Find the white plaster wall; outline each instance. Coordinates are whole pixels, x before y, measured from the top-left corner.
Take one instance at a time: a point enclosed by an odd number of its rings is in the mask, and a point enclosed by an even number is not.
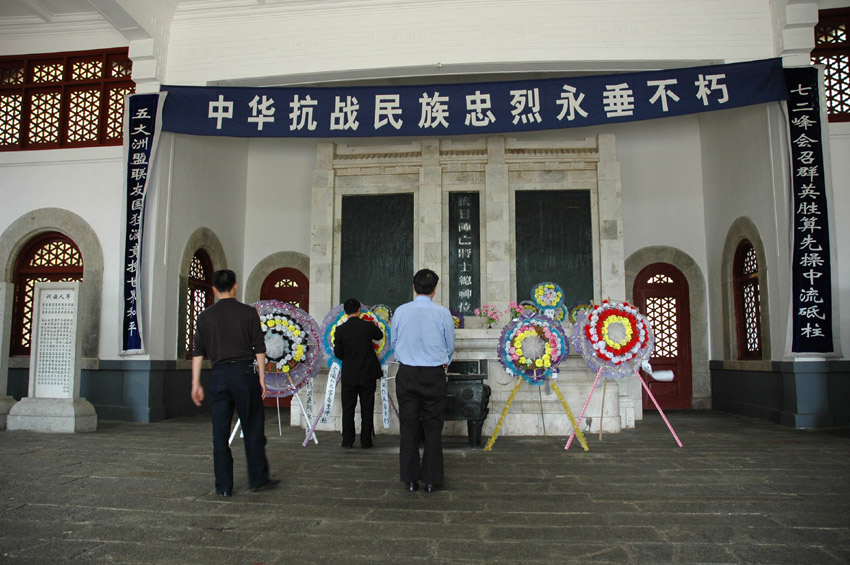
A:
[[[412,0],[401,2],[378,0],[372,2],[262,3],[228,11],[177,10],[172,24],[166,84],[203,84],[212,80],[240,81],[247,78],[301,75],[381,76],[383,69],[416,68],[418,73],[439,74],[469,71],[468,64],[491,65],[491,70],[503,71],[518,63],[537,62],[536,68],[613,69],[645,68],[645,61],[731,61],[767,58],[775,55],[770,0],[603,0],[543,0],[518,2],[513,0]]]
[[[247,158],[248,140],[233,138],[214,138],[168,134],[164,136],[158,168],[157,193],[147,205],[146,214],[156,215],[147,220],[144,252],[149,261],[150,285],[155,300],[149,301],[150,319],[147,323],[146,338],[147,348],[151,359],[172,359],[176,357],[178,331],[179,271],[184,249],[191,234],[201,227],[209,228],[219,239],[225,252],[228,268],[234,269],[241,284],[247,275],[239,271],[244,260],[245,237]]]
[[[252,139],[248,159],[245,248],[244,277],[248,275],[259,262],[271,254],[282,251],[291,251],[310,256],[310,228],[312,176],[316,161],[316,141],[311,140],[271,139]]]
[[[41,24],[6,26],[0,27],[0,56],[104,49],[126,47],[129,42],[120,32],[104,21],[96,22],[70,22],[60,27],[49,23]]]
[[[838,277],[838,295],[833,297],[840,309],[840,315],[834,319],[833,329],[840,332],[841,351],[845,359],[850,353],[850,253],[850,223],[846,220],[850,215],[850,161],[847,157],[850,153],[850,123],[829,123],[829,134],[832,174],[832,213],[830,228],[833,232],[836,249],[834,256],[836,262],[833,267],[833,275]]]
[[[767,304],[761,307],[769,307],[771,352],[772,359],[783,359],[788,318],[790,283],[788,229],[787,188],[785,184],[787,157],[782,159],[780,146],[784,144],[784,128],[778,104],[765,104],[751,107],[701,114],[699,118],[701,129],[706,233],[708,268],[710,359],[723,359],[722,256],[727,235],[732,222],[744,215],[754,223],[764,244],[767,265],[763,266],[768,272]]]
[[[119,315],[115,306],[119,300],[120,249],[122,194],[121,174],[123,165],[122,147],[95,148],[0,153],[0,189],[3,195],[0,211],[0,233],[20,217],[35,209],[50,207],[66,209],[82,217],[92,228],[97,235],[103,254],[103,299],[101,313],[100,350],[102,358],[114,358],[118,353]]]

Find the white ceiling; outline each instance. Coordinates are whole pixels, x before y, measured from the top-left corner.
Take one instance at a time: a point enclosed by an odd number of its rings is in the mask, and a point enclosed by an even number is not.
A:
[[[95,1],[103,4],[102,0],[25,0],[0,0],[0,20],[5,20],[0,23],[13,24],[90,21],[97,21],[103,19],[99,12],[94,6]],[[267,5],[295,6],[312,5],[316,6],[348,2],[356,0],[128,0],[132,2],[157,2],[169,6],[176,12],[189,12],[198,10],[211,11]],[[117,5],[123,2],[111,0]]]

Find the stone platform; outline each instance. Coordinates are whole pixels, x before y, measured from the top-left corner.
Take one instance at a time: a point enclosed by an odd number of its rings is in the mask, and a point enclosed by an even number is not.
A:
[[[69,435],[18,431],[0,431],[0,560],[4,563],[171,563],[176,564],[409,563],[848,563],[850,554],[850,431],[799,431],[763,421],[711,412],[669,413],[670,419],[685,446],[679,449],[658,414],[650,413],[633,429],[603,436],[588,435],[590,451],[584,453],[576,443],[565,453],[563,437],[499,437],[491,452],[467,449],[465,437],[445,437],[446,489],[429,494],[405,492],[398,480],[398,437],[378,435],[375,449],[340,449],[338,433],[318,431],[319,444],[301,448],[304,430],[287,426],[279,437],[275,410],[267,409],[268,454],[273,474],[283,480],[278,491],[248,493],[240,439],[234,445],[236,493],[227,500],[214,494],[209,419],[203,416],[149,424],[101,421],[94,433]]]

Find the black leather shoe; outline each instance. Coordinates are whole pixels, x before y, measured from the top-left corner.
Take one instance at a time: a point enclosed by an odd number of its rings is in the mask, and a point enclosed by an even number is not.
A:
[[[219,496],[224,497],[231,497],[232,495],[232,490],[227,490],[219,491],[217,490],[216,492]]]
[[[364,449],[369,449],[373,447],[373,444],[369,444],[367,445],[361,445],[361,448]]]
[[[250,489],[251,492],[257,492],[270,490],[274,489],[279,485],[280,481],[279,479],[268,479],[267,481],[260,485],[256,487]]]
[[[409,482],[405,483],[405,488],[406,488],[408,492],[413,492],[417,491],[419,487],[418,482],[414,481],[413,482]]]
[[[430,483],[426,483],[424,487],[424,491],[428,493],[430,493],[436,490],[439,490],[440,486],[435,484]]]
[[[340,444],[340,447],[348,449],[352,449],[353,447],[353,445],[352,444],[348,444],[343,442],[343,443]]]

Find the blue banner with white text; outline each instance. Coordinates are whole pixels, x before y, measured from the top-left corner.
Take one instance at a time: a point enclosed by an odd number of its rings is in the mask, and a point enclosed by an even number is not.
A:
[[[122,287],[123,308],[121,316],[122,330],[121,354],[144,354],[144,346],[142,328],[140,281],[144,218],[145,199],[161,127],[162,106],[166,93],[130,95],[126,98],[124,120],[125,188],[124,194],[125,216],[122,233],[123,254],[121,283]]]
[[[719,110],[789,99],[780,58],[757,61],[645,72],[503,82],[381,87],[281,87],[273,88],[161,86],[168,95],[163,111],[163,130],[182,134],[245,137],[314,137],[321,138],[490,134],[557,129],[644,120]]]
[[[792,261],[792,330],[791,351],[795,353],[829,353],[834,352],[831,260],[827,194],[823,150],[823,132],[820,102],[818,71],[816,67],[785,69],[790,97],[788,104],[788,123],[791,145],[791,182],[793,210]]]

